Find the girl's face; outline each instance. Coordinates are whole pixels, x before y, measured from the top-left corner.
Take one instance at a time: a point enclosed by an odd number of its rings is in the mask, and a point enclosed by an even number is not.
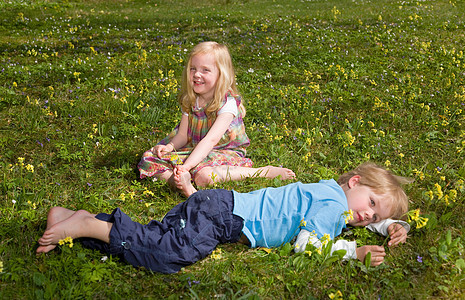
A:
[[[217,81],[219,76],[219,71],[216,65],[216,62],[213,54],[206,53],[208,54],[198,54],[193,56],[191,60],[191,64],[190,71],[189,75],[190,83],[194,91],[199,97],[200,103],[205,105],[213,98],[216,86]]]

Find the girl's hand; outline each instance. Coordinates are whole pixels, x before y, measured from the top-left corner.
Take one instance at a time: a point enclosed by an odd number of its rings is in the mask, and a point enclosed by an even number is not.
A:
[[[158,158],[162,158],[163,155],[172,151],[173,149],[172,145],[170,144],[166,145],[157,145],[151,148],[150,151],[155,154],[156,154]]]
[[[377,266],[383,263],[385,255],[386,255],[384,247],[380,246],[372,245],[365,245],[367,246],[358,247],[356,250],[357,257],[363,264],[365,261],[365,257],[370,251],[371,255],[371,266]]]
[[[395,246],[399,244],[400,243],[405,243],[407,238],[407,231],[401,224],[397,223],[393,223],[388,227],[388,231],[390,239],[389,243],[388,241],[388,246]]]

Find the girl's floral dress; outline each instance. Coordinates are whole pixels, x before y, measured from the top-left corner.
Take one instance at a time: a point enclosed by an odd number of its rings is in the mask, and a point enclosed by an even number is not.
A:
[[[246,152],[246,148],[250,143],[249,139],[245,131],[245,128],[239,106],[242,99],[238,96],[233,96],[228,92],[223,101],[223,106],[229,97],[234,97],[238,109],[238,113],[235,117],[218,143],[206,157],[196,166],[189,171],[193,177],[199,170],[205,167],[213,167],[223,165],[250,167],[254,164],[249,158],[245,158]],[[161,159],[154,153],[149,150],[144,153],[138,165],[141,178],[148,177],[162,173],[168,170],[172,170],[175,165],[183,163],[191,153],[195,147],[206,135],[213,124],[214,120],[208,117],[203,108],[197,109],[193,107],[189,113],[188,142],[185,147],[164,155]],[[179,123],[174,130],[158,144],[167,145],[176,134],[179,126]]]

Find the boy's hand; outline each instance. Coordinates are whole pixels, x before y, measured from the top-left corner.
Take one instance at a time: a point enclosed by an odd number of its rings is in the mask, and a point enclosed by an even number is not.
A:
[[[380,246],[372,245],[365,245],[367,246],[358,247],[356,250],[357,257],[360,261],[364,263],[365,258],[368,253],[371,252],[371,266],[377,266],[383,263],[385,255],[386,255],[384,247]]]
[[[400,243],[405,243],[407,238],[407,231],[401,224],[397,223],[393,223],[388,227],[388,231],[390,239],[388,243],[388,246],[395,246],[399,244]]]

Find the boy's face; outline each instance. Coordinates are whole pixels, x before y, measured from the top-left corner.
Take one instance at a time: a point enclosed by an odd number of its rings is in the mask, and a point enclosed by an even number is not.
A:
[[[349,209],[353,211],[353,219],[347,223],[353,226],[365,226],[371,223],[375,223],[390,217],[391,205],[390,207],[389,201],[385,201],[382,195],[375,194],[370,188],[359,183],[360,176],[356,175],[351,178],[347,184],[342,187],[346,195]]]

